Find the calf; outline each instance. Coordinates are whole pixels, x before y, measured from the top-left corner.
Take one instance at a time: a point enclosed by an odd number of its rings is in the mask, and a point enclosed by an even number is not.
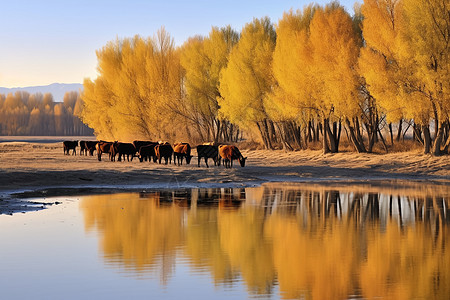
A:
[[[110,160],[111,158],[111,152],[113,144],[112,142],[99,141],[96,146],[97,153],[98,157],[98,160],[101,161],[102,152],[103,153],[108,153],[109,155]]]
[[[115,157],[117,153],[118,155],[118,161],[121,161],[122,154],[125,161],[125,154],[127,157],[127,161],[130,161],[130,154],[131,156],[131,162],[136,153],[136,149],[134,145],[131,143],[124,143],[115,141],[113,144],[111,152],[111,160],[115,162]]]
[[[184,158],[186,158],[186,164],[190,164],[190,162],[193,156],[191,154],[191,148],[189,144],[187,143],[175,143],[173,149],[174,163],[178,162],[178,165],[182,165],[183,159]]]
[[[73,149],[72,155],[76,155],[76,148],[78,145],[78,141],[63,141],[63,146],[64,154],[70,155],[69,154],[69,150]]]
[[[156,156],[159,161],[159,164],[161,164],[161,159],[164,158],[165,160],[165,164],[168,164],[169,159],[171,164],[172,159],[173,149],[171,145],[166,143],[163,144],[159,144],[155,146],[155,152]]]
[[[152,158],[154,163],[155,161],[156,163],[157,157],[155,151],[155,146],[158,144],[154,143],[154,144],[144,145],[146,146],[141,146],[138,152],[138,155],[140,162],[143,162],[143,160],[150,161]]]
[[[242,167],[246,166],[245,165],[246,157],[244,158],[237,147],[236,146],[228,145],[222,145],[220,146],[219,147],[219,153],[224,162],[226,168],[231,168],[233,164],[233,160],[237,159]]]
[[[200,162],[202,157],[204,158],[206,166],[209,167],[208,164],[208,158],[212,158],[214,162],[214,165],[220,165],[220,158],[218,152],[218,146],[212,145],[199,145],[195,148],[197,148],[198,161],[198,165],[200,168]]]

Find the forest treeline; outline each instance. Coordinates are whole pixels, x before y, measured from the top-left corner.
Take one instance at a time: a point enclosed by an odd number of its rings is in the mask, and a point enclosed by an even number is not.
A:
[[[387,151],[405,132],[405,126],[413,130],[412,138],[423,146],[424,152],[437,155],[448,152],[450,144],[449,101],[450,84],[449,67],[450,24],[447,0],[365,0],[362,5],[355,5],[355,13],[351,15],[336,1],[323,6],[312,4],[296,11],[290,10],[275,25],[266,17],[254,19],[237,32],[230,27],[212,28],[208,36],[193,36],[180,47],[175,47],[173,40],[162,27],[153,38],[134,37],[111,41],[97,52],[99,76],[94,80],[84,80],[82,120],[94,130],[98,138],[114,140],[151,139],[183,139],[203,141],[234,142],[244,137],[257,138],[267,149],[282,148],[289,150],[304,149],[320,142],[324,152],[338,152],[343,137],[359,152],[372,152],[377,143]]]
[[[31,94],[23,91],[19,91],[6,95],[0,94],[0,135],[12,136],[16,135],[45,136],[85,136],[93,134],[93,130],[81,122],[78,116],[81,112],[82,106],[82,101],[78,92],[67,92],[64,96],[63,102],[55,102],[51,93],[42,94],[42,93]]]

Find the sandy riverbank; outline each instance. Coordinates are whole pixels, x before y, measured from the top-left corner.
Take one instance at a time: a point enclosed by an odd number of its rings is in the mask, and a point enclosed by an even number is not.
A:
[[[248,157],[246,167],[242,168],[236,163],[232,169],[221,167],[214,167],[212,161],[208,169],[203,162],[198,168],[195,149],[191,165],[176,166],[172,165],[162,165],[146,162],[141,163],[136,158],[131,162],[108,162],[106,154],[101,162],[96,157],[63,155],[62,143],[4,142],[0,144],[0,213],[34,210],[45,204],[28,205],[17,198],[30,197],[43,197],[55,195],[83,194],[96,193],[114,190],[142,190],[152,188],[226,187],[253,186],[268,182],[306,182],[310,184],[328,185],[333,184],[350,184],[386,186],[404,186],[418,184],[436,184],[447,188],[450,184],[450,160],[448,156],[434,157],[417,152],[395,153],[379,155],[375,154],[340,153],[323,155],[320,151],[304,151],[287,153],[283,151],[249,150],[242,151],[243,155]]]
[[[211,166],[207,168],[202,160],[201,167],[197,167],[197,159],[195,150],[191,165],[176,166],[172,165],[162,165],[146,162],[141,163],[136,158],[131,162],[109,162],[105,154],[103,161],[98,161],[96,157],[64,155],[61,143],[0,142],[0,193],[7,194],[18,191],[37,190],[52,188],[88,188],[92,187],[117,188],[146,188],[157,187],[164,188],[214,186],[250,186],[272,181],[289,182],[358,182],[381,181],[393,184],[397,181],[417,181],[445,185],[450,184],[450,160],[448,156],[434,157],[416,152],[381,154],[340,153],[323,155],[320,151],[304,151],[287,153],[283,151],[249,150],[242,151],[243,155],[248,157],[246,167],[242,168],[236,163],[232,169]]]

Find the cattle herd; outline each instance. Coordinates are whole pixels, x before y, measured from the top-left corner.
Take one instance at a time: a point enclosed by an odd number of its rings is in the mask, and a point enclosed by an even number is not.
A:
[[[108,158],[112,161],[116,160],[120,161],[126,157],[128,161],[132,161],[134,157],[138,157],[140,162],[147,161],[160,162],[164,159],[165,164],[172,163],[172,156],[174,164],[182,165],[185,158],[186,164],[190,164],[193,155],[191,155],[191,146],[187,143],[176,143],[172,146],[169,142],[134,141],[133,143],[98,141],[63,141],[64,154],[69,155],[69,151],[72,150],[72,155],[76,155],[76,147],[80,147],[80,155],[88,155],[93,156],[96,150],[98,159],[100,162],[103,154],[108,154]],[[208,162],[209,157],[213,160],[215,166],[220,166],[221,162],[227,168],[231,168],[233,164],[233,160],[238,160],[241,166],[244,167],[247,158],[242,155],[237,147],[232,145],[220,145],[213,143],[204,143],[206,144],[196,146],[198,161],[198,166],[200,166],[201,159],[203,158],[207,167],[209,167]]]

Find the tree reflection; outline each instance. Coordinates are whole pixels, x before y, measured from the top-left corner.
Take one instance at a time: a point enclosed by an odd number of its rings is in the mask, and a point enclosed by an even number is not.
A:
[[[244,282],[250,294],[271,295],[278,284],[281,298],[330,299],[347,299],[351,297],[394,299],[428,298],[445,299],[450,293],[450,261],[448,232],[449,216],[449,197],[434,193],[413,195],[382,192],[320,187],[266,187],[246,189],[204,189],[155,191],[150,193],[105,195],[85,197],[81,205],[85,218],[86,230],[96,230],[101,233],[101,249],[106,263],[136,274],[156,273],[164,286],[172,275],[177,258],[187,261],[193,272],[208,272],[216,285],[231,286],[239,281]]]

